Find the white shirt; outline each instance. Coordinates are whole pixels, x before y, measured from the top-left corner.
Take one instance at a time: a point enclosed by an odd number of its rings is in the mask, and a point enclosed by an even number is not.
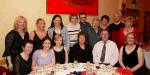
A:
[[[75,25],[74,25],[70,23],[67,25],[66,26],[67,28],[70,41],[70,47],[71,47],[77,42],[77,38],[78,34],[81,30],[80,28],[80,24],[78,23]]]
[[[118,60],[119,52],[118,54],[118,49],[116,43],[110,40],[108,40],[105,45],[106,45],[106,49],[104,62],[103,63],[110,63],[110,65],[114,66],[117,62]],[[100,60],[103,47],[104,43],[103,41],[101,41],[97,42],[94,46],[93,51],[93,62],[97,64],[100,63],[102,63],[101,61]]]

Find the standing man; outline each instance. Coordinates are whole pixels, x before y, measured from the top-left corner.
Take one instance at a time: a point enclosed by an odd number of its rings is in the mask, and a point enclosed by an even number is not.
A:
[[[108,27],[110,34],[110,39],[114,41],[115,42],[119,41],[118,40],[118,38],[119,30],[124,27],[125,27],[125,24],[121,22],[121,13],[118,12],[114,14],[113,19],[113,23],[111,23]]]
[[[88,30],[90,26],[91,27],[90,23],[88,22],[87,21],[87,14],[85,12],[81,12],[79,15],[79,17],[80,23],[79,21],[80,25],[81,31],[85,33],[88,41],[88,36],[87,38],[88,34]]]
[[[118,62],[118,55],[119,57],[118,49],[116,43],[110,40],[108,40],[109,36],[109,32],[107,30],[103,30],[100,34],[100,36],[102,40],[98,42],[94,45],[93,52],[93,62],[96,64],[102,63],[105,64],[109,64],[113,66]]]

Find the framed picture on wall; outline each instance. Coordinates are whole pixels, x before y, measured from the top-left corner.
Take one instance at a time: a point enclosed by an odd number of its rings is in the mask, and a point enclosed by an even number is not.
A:
[[[79,14],[80,12],[84,12],[88,14],[89,15],[98,15],[98,0],[47,0],[47,7],[46,11],[47,9],[47,14]]]

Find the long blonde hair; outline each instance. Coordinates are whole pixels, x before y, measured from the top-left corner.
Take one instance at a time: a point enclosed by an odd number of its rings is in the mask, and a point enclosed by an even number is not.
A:
[[[27,32],[27,21],[25,17],[23,16],[19,16],[15,18],[14,25],[14,30],[17,31],[18,31],[18,22],[21,18],[22,19],[25,21],[25,27],[23,31],[26,32]]]

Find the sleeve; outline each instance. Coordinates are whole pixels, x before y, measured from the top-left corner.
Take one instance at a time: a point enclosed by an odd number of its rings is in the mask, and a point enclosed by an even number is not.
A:
[[[26,35],[25,40],[29,40],[29,33],[27,31],[25,34],[25,37]]]
[[[69,55],[69,62],[73,62],[72,63],[74,62],[74,57],[75,59],[74,54],[74,46],[70,48]]]
[[[92,49],[89,44],[88,46],[87,44],[88,50],[88,55],[87,53],[88,57],[88,61],[93,62],[92,59],[93,61]]]
[[[69,38],[68,31],[66,27],[64,27],[65,37],[66,44],[65,45],[67,46],[65,46],[68,50],[69,48],[69,42],[70,42]]]
[[[20,62],[21,64],[19,57],[20,56],[16,57],[16,65],[14,67],[15,73],[16,75],[20,75],[20,71],[19,73],[20,67]]]
[[[114,48],[113,53],[111,65],[113,66],[117,63],[119,58],[118,59],[119,55],[119,54],[117,46],[115,42],[114,41],[114,45],[113,48],[114,46],[113,50]]]
[[[51,38],[53,38],[53,33],[54,29],[50,27],[48,29],[48,33],[49,33]]]
[[[38,53],[38,50],[34,52],[32,58],[32,62],[33,60],[36,64],[38,57],[37,58]]]
[[[139,29],[135,28],[135,31],[134,32],[137,38],[137,42],[140,42],[141,41],[141,37],[143,37],[139,34],[141,33]]]
[[[11,31],[12,32],[9,32],[5,38],[5,50],[3,54],[3,57],[10,56],[11,56],[11,46],[12,46],[15,34]]]
[[[99,63],[99,59],[98,61],[99,57],[97,50],[97,44],[95,44],[92,52],[93,54],[93,63],[98,64]]]
[[[50,52],[51,54],[51,58],[55,58],[55,55],[53,50],[49,50],[52,52]]]

